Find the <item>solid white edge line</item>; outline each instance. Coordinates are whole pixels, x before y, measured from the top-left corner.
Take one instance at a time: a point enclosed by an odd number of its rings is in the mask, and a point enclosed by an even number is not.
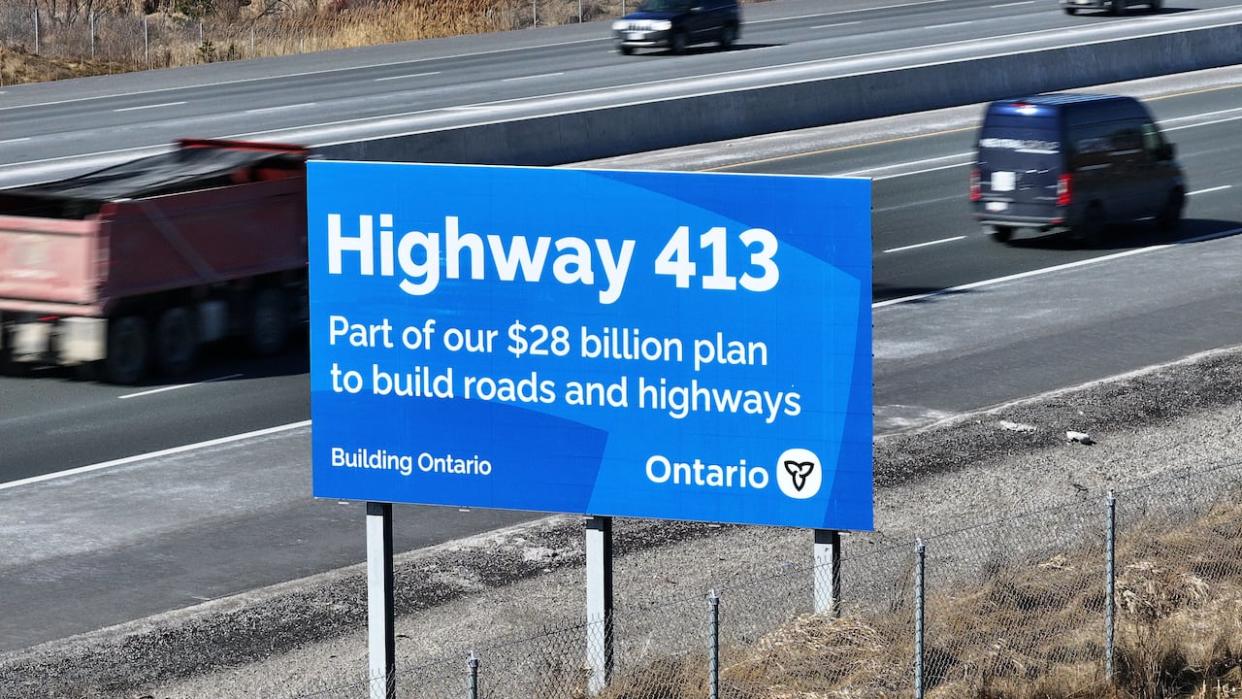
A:
[[[564,71],[559,72],[549,73],[531,75],[519,76],[501,79],[501,82],[511,82],[529,80],[550,77],[554,77],[564,75]]]
[[[968,25],[974,23],[973,19],[968,21],[962,21],[931,25],[923,28],[929,30],[934,29]]]
[[[862,23],[861,19],[855,21],[851,21],[813,26],[809,28],[813,30],[857,25]]]
[[[222,381],[238,378],[245,375],[237,372],[236,374],[207,379],[197,382],[167,386],[118,396],[117,398],[122,400],[156,394],[179,389]]]
[[[249,109],[244,111],[245,114],[251,114],[271,112],[294,109],[318,105],[315,101],[308,103],[302,103],[269,107]]]
[[[9,482],[0,484],[0,492],[24,486],[102,470],[166,456],[174,455],[194,450],[227,444],[248,439],[279,433],[310,426],[310,419],[277,426],[205,441],[132,456]]]
[[[972,165],[974,160],[964,162],[951,164],[937,167],[923,169],[902,173],[873,177],[872,179],[876,181],[880,181],[935,172]]]
[[[893,253],[911,250],[965,239],[968,236],[962,235],[958,236],[910,245],[882,250],[883,253]]]
[[[1233,185],[1223,185],[1192,191],[1186,194],[1188,196],[1192,196],[1209,193],[1231,189]]]
[[[941,162],[948,160],[961,158],[974,157],[975,153],[971,151],[969,152],[962,152],[909,161],[854,170],[837,176],[854,177],[866,176],[870,173],[875,173],[890,170],[898,170],[909,167]]]
[[[118,113],[162,108],[183,105],[187,104],[187,101],[176,101],[178,102],[173,102],[150,105],[145,105],[113,109],[112,111]]]
[[[30,141],[32,137],[22,137],[18,138],[15,138],[0,140],[0,145]]]
[[[1164,129],[1166,132],[1214,125],[1242,120],[1242,116],[1236,116],[1208,121],[1172,127]]]
[[[1034,4],[1036,0],[1021,0],[1017,2],[1012,2],[989,5],[990,8],[999,8],[1032,4]]]
[[[432,72],[382,77],[373,79],[374,82],[381,82],[405,79],[409,79],[439,75],[443,71],[432,71]]]
[[[1179,242],[1145,247],[1077,261],[1060,265],[1028,271],[1011,275],[959,285],[931,292],[877,302],[872,304],[872,310],[921,301],[945,295],[1043,275],[1096,264],[1132,256],[1166,249],[1192,243],[1209,241],[1242,233],[1242,227],[1187,239]]]

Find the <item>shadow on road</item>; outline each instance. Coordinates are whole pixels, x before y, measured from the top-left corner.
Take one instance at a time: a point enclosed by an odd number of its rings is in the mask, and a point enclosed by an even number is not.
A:
[[[727,50],[714,44],[707,44],[688,47],[681,55],[688,56],[743,51],[779,47],[785,44],[767,43],[737,43]],[[673,55],[669,49],[639,49],[629,57],[668,57]]]
[[[1120,250],[1168,244],[1186,244],[1242,234],[1242,222],[1230,220],[1189,218],[1184,220],[1176,232],[1170,233],[1161,232],[1149,223],[1139,223],[1111,226],[1108,230],[1104,241],[1090,249],[1103,250]],[[1066,234],[1052,234],[1037,237],[1021,238],[1012,241],[1008,244],[1015,248],[1070,251],[1084,249],[1085,245]]]

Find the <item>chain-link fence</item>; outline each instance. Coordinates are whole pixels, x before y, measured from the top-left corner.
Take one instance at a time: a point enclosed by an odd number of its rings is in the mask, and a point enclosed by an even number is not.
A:
[[[1242,696],[1242,461],[1118,489],[1107,498],[1091,498],[936,534],[906,545],[863,546],[866,552],[850,554],[848,537],[838,573],[838,608],[815,598],[815,577],[833,573],[823,567],[778,571],[724,582],[708,594],[615,611],[611,621],[611,674],[592,683],[592,655],[609,652],[587,642],[607,637],[581,622],[559,626],[523,638],[497,640],[451,651],[437,662],[398,669],[391,688],[395,697],[518,699],[784,699],[795,697],[1030,697],[1111,696],[1157,697],[1174,696],[1225,697]],[[385,682],[364,679],[309,696],[386,698]]]
[[[0,45],[45,57],[94,62],[79,69],[90,73],[165,67],[371,45],[417,39],[588,22],[621,16],[635,7],[641,0],[253,0],[243,9],[202,14],[175,11],[180,7],[225,6],[224,2],[193,1],[149,3],[169,10],[147,14],[140,11],[144,3],[119,6],[131,10],[125,13],[95,0],[3,0],[0,4]]]

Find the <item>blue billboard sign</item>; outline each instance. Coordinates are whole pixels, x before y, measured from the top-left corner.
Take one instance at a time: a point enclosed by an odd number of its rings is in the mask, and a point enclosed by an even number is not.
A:
[[[871,208],[869,180],[806,177],[312,161],[308,165],[313,493],[325,498],[857,530],[872,529]]]

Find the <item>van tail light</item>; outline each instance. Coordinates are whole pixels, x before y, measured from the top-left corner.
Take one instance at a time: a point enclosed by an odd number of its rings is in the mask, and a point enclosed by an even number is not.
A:
[[[970,174],[969,193],[970,201],[975,202],[980,201],[982,197],[980,179],[980,171],[977,167],[972,169]]]
[[[1057,198],[1056,205],[1059,207],[1066,207],[1070,205],[1072,200],[1072,176],[1067,173],[1059,175],[1057,186]]]

